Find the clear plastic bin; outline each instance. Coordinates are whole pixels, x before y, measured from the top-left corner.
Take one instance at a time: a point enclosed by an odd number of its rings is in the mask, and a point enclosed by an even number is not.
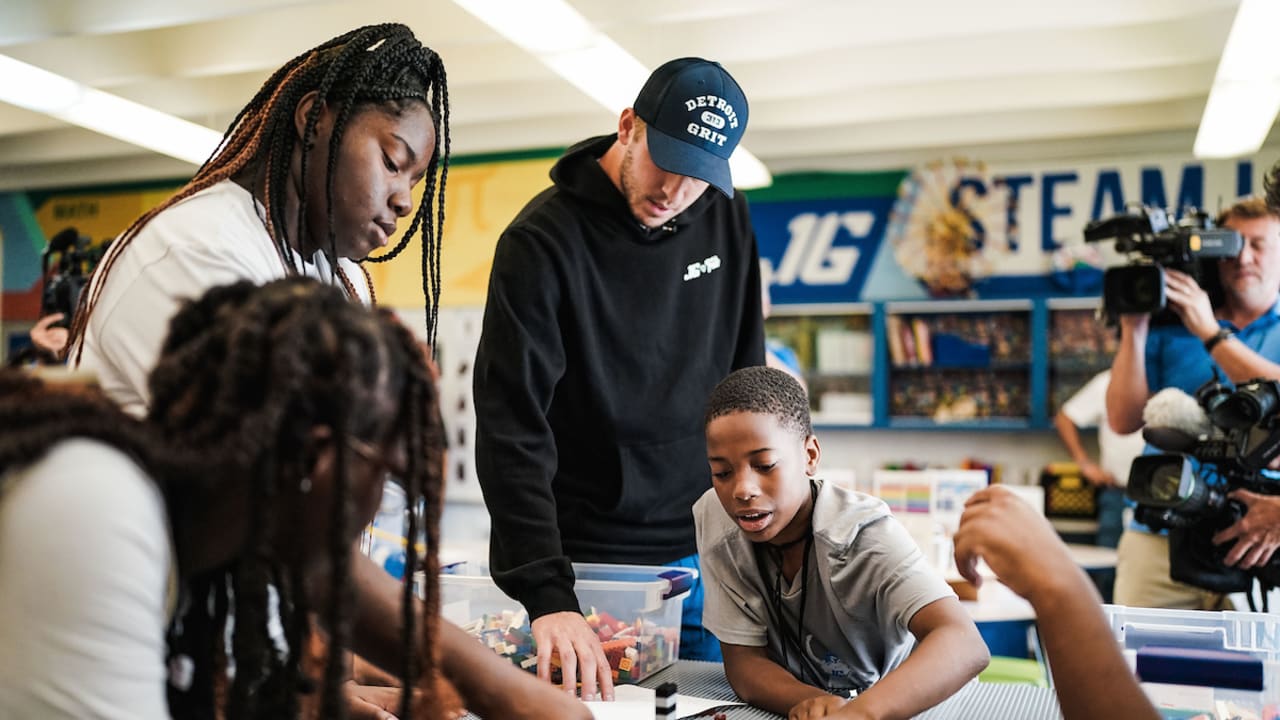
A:
[[[1222,612],[1137,608],[1104,604],[1104,610],[1113,632],[1133,668],[1138,650],[1148,646],[1162,646],[1243,652],[1263,661],[1264,690],[1256,691],[1222,688],[1202,688],[1144,683],[1144,688],[1165,717],[1186,717],[1188,711],[1213,712],[1212,717],[1234,717],[1267,719],[1280,717],[1280,617],[1262,613],[1227,611]]]
[[[638,682],[673,663],[678,657],[682,606],[697,577],[697,570],[674,567],[575,563],[575,593],[590,625],[600,637],[617,683]],[[520,604],[503,593],[493,582],[484,563],[462,562],[444,569],[440,577],[441,615],[481,640],[487,646],[526,670],[536,671],[536,655],[527,615]]]

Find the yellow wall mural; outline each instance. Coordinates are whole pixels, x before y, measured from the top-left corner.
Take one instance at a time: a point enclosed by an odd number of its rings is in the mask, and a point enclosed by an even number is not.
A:
[[[8,193],[0,193],[0,244],[4,258],[4,320],[29,323],[38,317],[41,284],[40,257],[49,238],[70,226],[96,243],[116,236],[141,214],[162,202],[181,186],[181,180],[138,187],[94,188]],[[493,253],[498,236],[523,205],[550,184],[548,173],[555,160],[554,152],[540,151],[530,157],[474,161],[462,160],[450,169],[447,191],[445,232],[441,265],[441,305],[454,307],[483,306]],[[425,307],[421,276],[421,244],[415,240],[397,259],[384,264],[367,263],[380,304],[408,311]],[[403,219],[393,245],[409,225]]]
[[[492,258],[498,237],[510,221],[528,201],[550,184],[548,173],[556,158],[546,158],[462,165],[450,168],[447,188],[445,234],[442,249],[441,275],[442,279],[441,304],[445,306],[480,306],[485,300]],[[416,239],[399,257],[387,263],[367,265],[373,278],[380,304],[403,309],[423,308],[425,303],[421,279],[421,244]],[[391,243],[393,247],[407,227],[404,222]]]

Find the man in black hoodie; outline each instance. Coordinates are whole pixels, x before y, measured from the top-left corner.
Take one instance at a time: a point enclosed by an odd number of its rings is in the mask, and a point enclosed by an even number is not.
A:
[[[572,561],[697,566],[692,503],[711,485],[701,418],[709,391],[734,369],[765,363],[758,253],[745,199],[734,192],[727,161],[746,127],[748,108],[740,87],[719,64],[692,57],[665,63],[651,75],[633,105],[621,113],[616,134],[589,139],[569,149],[550,172],[554,185],[531,200],[505,231],[497,244],[474,377],[477,418],[477,471],[492,520],[490,566],[497,585],[527,608],[538,647],[539,676],[549,677],[552,649],[560,655],[566,691],[573,692],[580,674],[583,697],[612,697],[611,671],[598,639],[586,624],[574,592]],[[701,628],[701,585],[686,600],[681,656],[719,660],[717,641]]]

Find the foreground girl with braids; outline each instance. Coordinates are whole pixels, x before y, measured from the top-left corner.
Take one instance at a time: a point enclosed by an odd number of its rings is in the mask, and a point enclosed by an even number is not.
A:
[[[70,348],[72,362],[96,371],[106,392],[137,416],[146,411],[146,377],[177,304],[213,286],[245,279],[261,283],[289,275],[305,275],[342,285],[352,299],[372,302],[372,289],[359,261],[387,243],[399,220],[414,213],[400,242],[377,261],[395,258],[416,235],[421,239],[423,286],[427,298],[428,340],[433,339],[439,288],[439,256],[449,152],[449,108],[445,69],[439,57],[402,25],[379,25],[355,29],[302,54],[275,72],[232,122],[216,152],[177,194],[139,218],[112,244],[75,313]],[[415,213],[413,194],[418,185],[424,188]]]
[[[440,58],[402,25],[380,25],[356,29],[302,54],[274,73],[232,123],[219,148],[181,191],[128,227],[101,262],[75,316],[70,350],[72,362],[95,372],[105,393],[136,417],[144,415],[150,402],[146,377],[156,362],[167,324],[180,303],[216,285],[244,279],[260,283],[292,275],[305,275],[342,285],[350,299],[373,303],[372,290],[356,261],[386,242],[397,221],[413,212],[410,193],[422,186],[421,199],[400,244],[378,259],[396,257],[416,235],[421,240],[428,340],[434,337],[439,291],[439,257],[449,150],[449,105],[445,71]],[[554,701],[506,706],[504,697],[490,697],[481,679],[503,671],[499,659],[460,630],[446,623],[441,627],[442,665],[473,709],[498,708],[502,717],[567,717],[584,708],[565,709]],[[357,610],[377,620],[396,614],[400,585],[357,554],[350,565],[354,583],[365,600]],[[371,710],[365,689],[352,687],[352,710]],[[521,673],[505,682],[519,688],[526,677]],[[535,699],[542,689],[534,686],[525,693]],[[395,633],[380,639],[394,645]]]
[[[436,580],[443,437],[434,384],[415,338],[386,312],[374,313],[346,300],[340,291],[297,277],[256,288],[247,282],[215,289],[178,312],[149,385],[152,408],[146,420],[134,420],[93,388],[51,385],[15,371],[0,372],[0,716],[52,718],[296,718],[300,696],[318,692],[320,718],[346,717],[341,655],[349,645],[397,671],[404,686],[422,690],[404,694],[398,717],[449,717],[458,710],[443,673],[466,688],[467,674],[483,676],[490,696],[473,707],[496,717],[519,717],[518,703],[542,704],[543,717],[584,717],[586,710],[472,642],[475,651],[441,672]],[[389,470],[402,480],[409,498],[411,532],[423,527],[427,541],[425,607],[403,586],[394,598],[369,594],[360,584],[350,544],[378,507],[383,477]],[[323,679],[304,676],[293,648],[306,647],[311,610],[320,617],[328,635],[329,658]],[[277,609],[287,642],[275,643],[267,626]],[[191,610],[170,623],[181,606]]]

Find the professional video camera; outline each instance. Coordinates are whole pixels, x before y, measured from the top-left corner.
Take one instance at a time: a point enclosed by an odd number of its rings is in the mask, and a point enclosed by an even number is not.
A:
[[[1165,267],[1173,268],[1192,276],[1207,293],[1216,307],[1221,300],[1222,291],[1216,267],[1203,261],[1237,257],[1244,243],[1238,232],[1227,229],[1216,229],[1207,213],[1189,209],[1180,222],[1172,226],[1165,210],[1146,206],[1130,206],[1121,214],[1088,223],[1083,231],[1086,242],[1115,241],[1116,250],[1123,253],[1137,253],[1141,256],[1127,265],[1108,269],[1104,275],[1103,291],[1104,311],[1112,320],[1122,314],[1154,314],[1153,321],[1159,324],[1177,323],[1176,315],[1165,309]]]
[[[69,327],[81,293],[94,267],[105,251],[109,243],[103,243],[97,247],[91,247],[89,238],[80,235],[76,228],[69,227],[53,235],[42,255],[42,272],[43,282],[41,298],[41,317],[55,313],[63,313],[64,318],[55,325]]]
[[[1155,395],[1144,409],[1144,438],[1157,448],[1178,453],[1135,457],[1130,472],[1127,495],[1138,504],[1134,518],[1156,529],[1169,529],[1171,579],[1221,593],[1249,592],[1255,577],[1265,588],[1280,586],[1280,552],[1268,564],[1247,570],[1224,566],[1223,560],[1231,545],[1215,546],[1212,537],[1244,516],[1247,507],[1226,496],[1231,490],[1244,489],[1261,494],[1280,494],[1280,482],[1263,477],[1262,471],[1280,452],[1280,381],[1256,379],[1232,388],[1213,379],[1198,389],[1194,399],[1178,389],[1168,388]]]

